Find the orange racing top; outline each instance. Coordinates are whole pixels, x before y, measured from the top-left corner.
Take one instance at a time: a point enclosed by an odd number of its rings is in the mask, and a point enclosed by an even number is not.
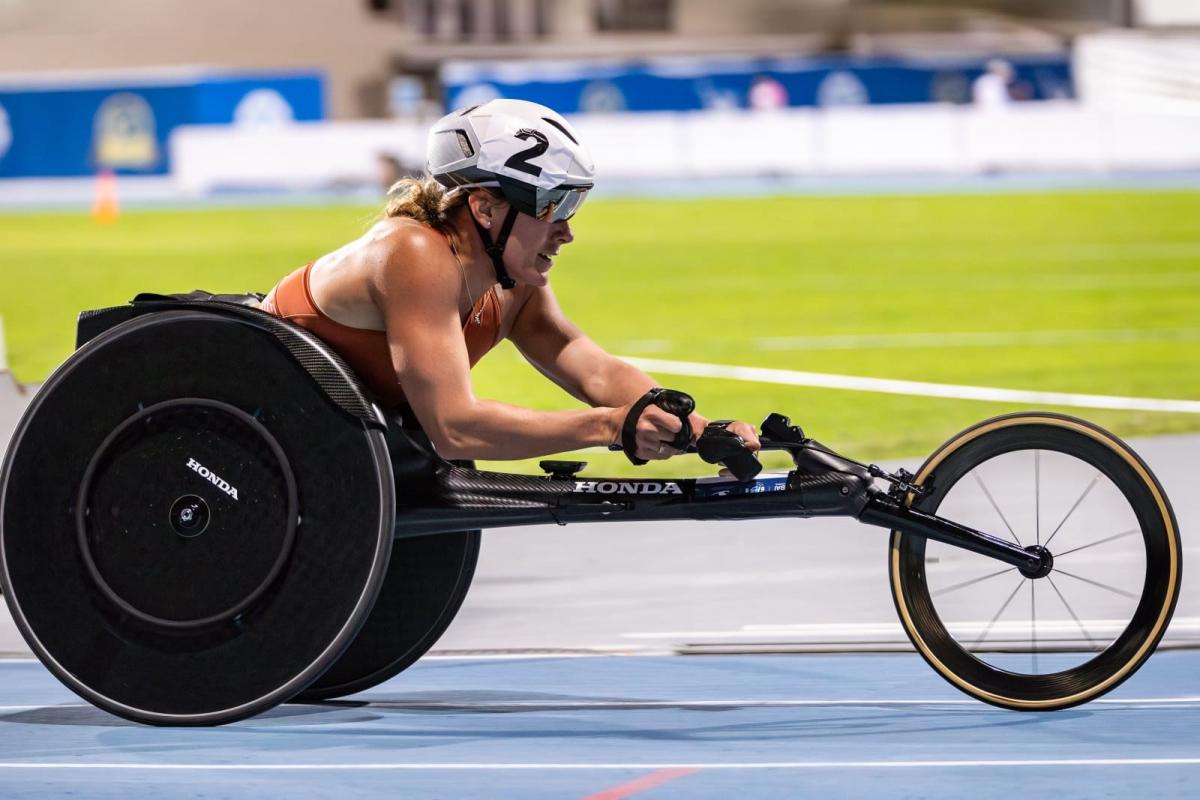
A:
[[[261,304],[262,310],[306,328],[325,342],[349,364],[386,407],[393,408],[406,402],[392,362],[385,331],[358,328],[345,325],[330,318],[319,309],[312,297],[309,284],[311,263],[287,275],[271,291]],[[469,313],[463,327],[463,333],[472,367],[498,342],[501,322],[500,304],[494,286],[481,296]]]

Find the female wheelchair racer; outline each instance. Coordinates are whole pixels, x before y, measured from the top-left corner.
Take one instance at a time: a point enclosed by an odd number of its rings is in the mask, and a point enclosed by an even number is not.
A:
[[[384,217],[362,237],[287,276],[263,301],[262,309],[305,327],[327,342],[359,373],[386,407],[405,405],[444,457],[505,459],[531,457],[586,447],[616,445],[633,402],[656,384],[646,373],[606,353],[565,317],[547,280],[556,255],[574,239],[569,222],[593,185],[592,159],[567,121],[547,107],[522,101],[498,100],[447,115],[431,129],[428,151],[429,179],[401,181],[394,189]],[[477,398],[471,388],[469,369],[503,338],[509,338],[541,372],[592,408],[576,411],[542,412]],[[663,459],[680,452],[670,445],[681,423],[652,405],[636,421],[631,459]],[[736,421],[729,427],[755,449],[758,441],[751,426]],[[693,414],[692,429],[702,431],[707,420]]]
[[[391,343],[392,317],[380,320],[350,292],[326,294],[301,270],[268,297],[141,295],[128,305],[81,314],[75,354],[46,381],[17,428],[0,474],[0,582],[14,620],[35,654],[67,687],[109,712],[154,725],[216,725],[250,716],[287,700],[338,697],[376,685],[403,670],[430,648],[458,610],[472,578],[481,528],[554,522],[844,516],[890,530],[889,577],[900,623],[919,653],[946,680],[981,701],[1016,710],[1052,710],[1087,702],[1119,685],[1146,661],[1165,631],[1178,596],[1181,571],[1179,531],[1165,493],[1145,464],[1121,440],[1083,421],[1040,411],[985,420],[948,440],[914,475],[866,466],[828,450],[780,415],[768,416],[758,435],[742,423],[707,423],[684,394],[654,388],[641,373],[621,373],[611,382],[630,395],[613,408],[533,418],[499,405],[474,418],[486,434],[475,439],[423,399],[422,372],[438,375],[439,363],[407,374],[406,350]],[[522,321],[505,316],[503,295],[470,289],[508,281],[507,266],[534,281],[570,234],[537,238],[525,216],[567,217],[588,189],[580,180],[544,194],[499,177],[495,186],[511,207],[473,193],[459,211],[484,246],[462,265],[467,304],[458,303],[458,284],[441,283],[434,329],[469,352],[445,355],[453,372],[474,360],[471,327],[493,329],[475,345]],[[615,442],[635,460],[691,449],[734,473],[728,480],[619,480],[579,476],[579,462],[544,462],[548,477],[482,472],[446,457],[526,455],[547,450],[505,450],[502,422],[535,424],[516,447],[539,448]],[[381,351],[395,357],[414,414],[389,412],[371,372]],[[554,140],[540,130],[557,118],[542,116],[500,164],[525,173]],[[1005,614],[1020,591],[1036,603],[1038,589],[1057,606],[1062,625],[1015,624]],[[979,596],[1002,583],[990,622],[973,627],[955,616],[964,596]],[[785,475],[759,476],[754,446],[788,451],[796,467]],[[451,127],[451,151],[483,153],[487,135]],[[960,500],[976,482],[992,505],[981,516]],[[1053,488],[1072,487],[1044,531],[1040,525]],[[368,243],[329,258],[335,263],[371,262]],[[405,287],[364,282],[364,290],[403,301]],[[996,491],[992,469],[1002,462],[1020,475]],[[1119,560],[1119,580],[1086,568]],[[538,253],[535,261],[506,258],[507,246]],[[477,179],[466,172],[450,183],[468,190]],[[1033,537],[1013,511],[1030,509]]]

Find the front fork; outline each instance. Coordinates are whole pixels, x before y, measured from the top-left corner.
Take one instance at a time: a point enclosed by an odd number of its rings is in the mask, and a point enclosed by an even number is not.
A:
[[[1025,577],[1033,578],[1042,577],[1051,571],[1054,562],[1049,551],[1040,547],[1023,548],[1015,544],[937,516],[910,508],[875,488],[857,519],[865,524],[898,530],[903,533],[941,542],[993,558],[1016,567]]]
[[[913,476],[904,470],[891,474],[873,465],[863,465],[845,458],[803,435],[801,429],[790,426],[786,417],[773,414],[763,423],[764,447],[789,450],[797,467],[791,486],[799,489],[802,503],[807,506],[805,495],[822,497],[824,508],[807,508],[810,514],[849,514],[865,524],[887,528],[941,542],[996,559],[1017,568],[1027,578],[1038,578],[1049,574],[1054,564],[1049,551],[1041,547],[1024,548],[1016,544],[937,516],[914,509],[900,499],[907,495],[920,495],[925,489],[913,482]],[[873,484],[877,477],[892,483],[892,491],[886,492]],[[814,491],[804,491],[810,485]]]

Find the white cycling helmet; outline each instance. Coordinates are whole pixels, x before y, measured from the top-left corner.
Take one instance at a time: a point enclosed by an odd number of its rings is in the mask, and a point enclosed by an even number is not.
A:
[[[504,289],[513,287],[502,262],[503,250],[518,211],[542,220],[561,221],[573,217],[593,185],[594,165],[590,155],[566,120],[550,108],[523,100],[500,99],[449,113],[433,126],[427,144],[427,170],[438,182],[452,189],[483,187],[498,189],[510,204],[510,210],[494,243],[487,230],[474,223],[496,268],[498,278]]]

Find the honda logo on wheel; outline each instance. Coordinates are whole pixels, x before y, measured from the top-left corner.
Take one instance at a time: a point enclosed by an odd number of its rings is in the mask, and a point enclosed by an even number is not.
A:
[[[235,500],[239,500],[238,489],[234,487],[197,461],[193,458],[189,458],[186,466],[208,481]]]

